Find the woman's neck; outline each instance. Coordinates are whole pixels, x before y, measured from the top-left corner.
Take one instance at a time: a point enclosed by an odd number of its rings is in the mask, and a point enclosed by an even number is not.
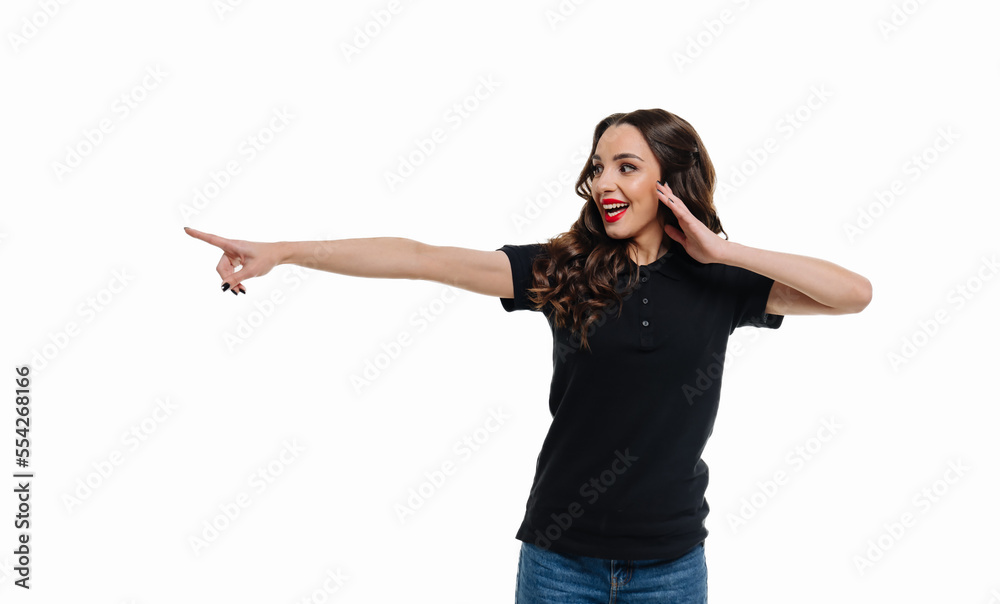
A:
[[[649,249],[644,249],[640,246],[634,251],[630,252],[630,256],[635,263],[640,266],[651,264],[667,253],[673,240],[664,235],[660,242],[656,253]]]

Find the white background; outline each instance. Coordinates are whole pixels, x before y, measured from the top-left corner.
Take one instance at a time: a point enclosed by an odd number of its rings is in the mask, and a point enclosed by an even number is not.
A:
[[[998,129],[997,5],[990,2],[609,2],[398,2],[305,2],[192,2],[51,2],[10,0],[0,14],[3,141],[0,158],[3,400],[0,599],[11,602],[274,602],[512,602],[520,542],[515,539],[547,424],[552,337],[541,313],[505,313],[498,300],[428,282],[363,279],[284,265],[246,284],[247,296],[219,292],[218,249],[184,234],[183,225],[239,240],[280,241],[392,236],[484,250],[545,240],[570,228],[583,202],[571,190],[596,123],[607,114],[660,106],[685,118],[699,131],[720,176],[717,207],[730,239],[746,245],[824,258],[869,277],[875,298],[861,315],[788,317],[778,331],[739,329],[733,337],[718,421],[704,457],[711,469],[708,559],[711,602],[1000,602],[1000,442],[997,437],[997,200],[993,187]],[[31,590],[15,586],[14,367],[31,364]],[[456,470],[403,522],[396,507],[447,461]],[[191,542],[242,495],[249,504],[197,552]],[[411,154],[420,164],[393,188],[385,180]],[[417,142],[437,129],[446,137],[421,158]],[[366,387],[351,384],[376,359],[383,367]],[[229,161],[240,169],[223,188],[210,185]],[[253,158],[239,150],[253,136],[269,141]],[[462,457],[454,444],[477,435],[479,450]],[[379,355],[402,335],[411,337],[394,358]],[[291,115],[280,132],[268,131],[275,110]],[[507,416],[499,430],[485,432],[491,410]],[[281,462],[286,440],[302,450]],[[89,144],[104,119],[113,128]],[[894,180],[902,192],[880,203]],[[251,478],[270,466],[272,482]],[[891,535],[905,513],[914,521]],[[145,440],[122,439],[134,427]],[[344,584],[325,582],[338,569]],[[829,438],[824,419],[840,426]]]

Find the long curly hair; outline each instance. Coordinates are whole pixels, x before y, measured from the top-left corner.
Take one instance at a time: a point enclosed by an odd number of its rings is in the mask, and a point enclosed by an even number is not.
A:
[[[602,321],[601,316],[616,309],[620,318],[623,291],[634,289],[639,277],[638,267],[630,261],[629,250],[637,247],[633,240],[616,240],[607,235],[600,209],[593,197],[591,186],[595,168],[591,161],[601,136],[611,126],[630,124],[639,130],[659,163],[661,178],[699,220],[715,233],[725,234],[713,203],[716,175],[712,162],[698,134],[687,121],[662,109],[642,109],[627,113],[615,113],[601,120],[595,128],[591,151],[576,183],[575,192],[586,201],[577,220],[568,231],[549,239],[532,265],[533,287],[528,290],[528,298],[538,310],[546,306],[557,328],[569,326],[584,349],[590,350],[587,338]],[[657,211],[657,221],[680,228],[673,212],[661,203]],[[626,286],[622,287],[620,277],[634,265]],[[672,247],[679,245],[664,234]]]

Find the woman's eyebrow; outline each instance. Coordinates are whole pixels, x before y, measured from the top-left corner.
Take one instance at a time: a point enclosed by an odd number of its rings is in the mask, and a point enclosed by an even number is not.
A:
[[[613,162],[625,158],[632,158],[636,159],[640,161],[645,161],[640,157],[631,153],[618,153],[613,158]],[[596,154],[591,158],[594,160],[600,161],[600,156]]]

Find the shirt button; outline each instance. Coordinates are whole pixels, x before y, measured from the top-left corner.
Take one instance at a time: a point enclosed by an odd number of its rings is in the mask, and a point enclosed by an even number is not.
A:
[[[641,278],[641,282],[645,282],[649,279],[648,278],[644,276],[642,277]]]
[[[642,301],[643,304],[647,304],[648,302],[648,298],[643,298]]]
[[[643,326],[645,327],[649,325],[649,324],[648,320],[643,320],[642,323]]]

